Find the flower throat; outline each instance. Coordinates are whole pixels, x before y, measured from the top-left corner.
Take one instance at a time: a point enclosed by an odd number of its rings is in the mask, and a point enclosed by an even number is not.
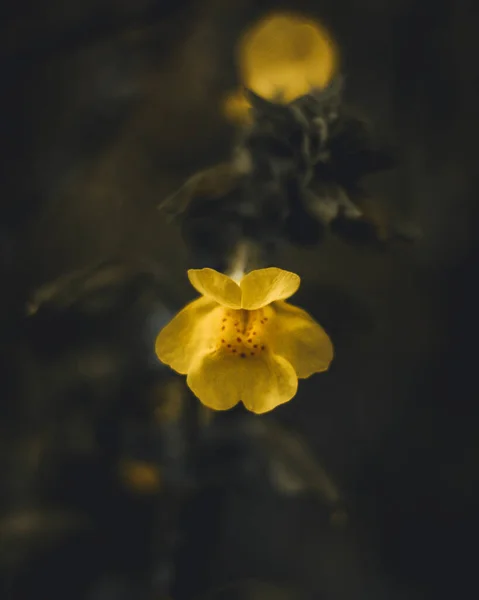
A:
[[[220,338],[217,350],[237,356],[243,359],[254,356],[264,351],[266,347],[263,341],[264,331],[270,318],[266,314],[266,309],[250,310],[239,309],[239,310],[228,309],[224,311],[220,324]]]

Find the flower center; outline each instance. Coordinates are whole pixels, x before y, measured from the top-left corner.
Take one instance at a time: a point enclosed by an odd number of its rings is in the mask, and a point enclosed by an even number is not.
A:
[[[220,323],[219,340],[217,345],[217,349],[222,352],[244,359],[250,357],[254,357],[263,353],[267,347],[265,341],[266,328],[271,317],[270,309],[266,307],[261,309],[251,311],[243,309],[238,310],[230,309],[225,309],[221,318]]]

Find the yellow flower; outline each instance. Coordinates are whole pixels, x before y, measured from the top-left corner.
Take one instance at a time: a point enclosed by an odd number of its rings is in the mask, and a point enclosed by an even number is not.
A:
[[[279,12],[266,16],[247,30],[241,38],[237,51],[237,58],[241,83],[263,98],[280,103],[288,103],[303,95],[310,93],[313,88],[323,89],[330,83],[338,70],[339,62],[339,51],[330,34],[320,22],[300,14]],[[229,95],[225,100],[223,110],[228,118],[242,122],[248,120],[250,106],[242,90]]]
[[[299,275],[273,267],[253,271],[244,276],[238,284],[228,276],[208,268],[187,271],[192,286],[203,296],[188,304],[159,334],[156,341],[156,353],[159,359],[179,373],[187,376],[187,384],[204,405],[215,410],[228,410],[242,400],[248,410],[259,414],[267,412],[293,398],[297,392],[298,378],[306,378],[315,373],[327,370],[333,357],[333,346],[327,334],[306,312],[284,301],[296,292],[300,283]]]
[[[279,92],[285,102],[289,102],[300,96],[309,93],[312,88],[325,88],[331,80],[337,68],[338,54],[336,46],[326,29],[317,21],[299,14],[279,12],[269,15],[257,23],[245,33],[239,44],[238,59],[242,80],[248,88],[265,98],[274,99]]]

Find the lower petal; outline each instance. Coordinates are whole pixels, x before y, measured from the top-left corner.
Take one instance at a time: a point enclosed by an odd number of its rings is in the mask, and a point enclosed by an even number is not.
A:
[[[202,296],[186,306],[162,329],[156,339],[155,348],[158,359],[179,373],[186,374],[192,363],[198,356],[207,351],[212,343],[212,334],[213,328],[212,321],[218,313],[218,304]]]
[[[187,378],[187,384],[204,405],[215,410],[227,410],[235,406],[241,400],[249,411],[259,414],[270,411],[293,398],[297,391],[298,383],[295,371],[289,362],[280,356],[268,354],[253,358],[249,356],[245,357],[225,355],[222,351],[205,355],[192,366]]]
[[[332,342],[324,330],[307,312],[286,302],[278,301],[271,306],[276,314],[268,332],[268,338],[273,352],[282,355],[294,368],[298,378],[306,378],[317,372],[322,372],[328,369],[334,354]]]

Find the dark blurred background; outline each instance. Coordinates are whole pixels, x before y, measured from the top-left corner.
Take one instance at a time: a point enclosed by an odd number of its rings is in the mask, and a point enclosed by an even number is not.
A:
[[[477,341],[479,337],[478,238],[478,118],[479,95],[477,5],[471,0],[439,0],[435,3],[407,0],[335,0],[288,2],[196,0],[28,0],[3,3],[0,42],[0,143],[1,396],[0,597],[10,600],[84,600],[239,598],[402,599],[474,596],[479,488]],[[277,265],[300,273],[304,282],[296,300],[326,327],[337,348],[332,371],[301,383],[298,397],[260,420],[237,411],[220,417],[205,414],[178,379],[157,363],[152,350],[156,332],[193,295],[186,278],[187,253],[179,233],[156,208],[192,172],[220,161],[229,150],[234,131],[219,110],[225,95],[239,85],[234,66],[234,46],[243,29],[266,11],[278,8],[300,9],[322,20],[338,43],[346,82],[346,101],[367,118],[398,150],[399,168],[371,178],[367,187],[384,218],[414,232],[414,243],[357,249],[332,238],[316,249],[286,248]]]

